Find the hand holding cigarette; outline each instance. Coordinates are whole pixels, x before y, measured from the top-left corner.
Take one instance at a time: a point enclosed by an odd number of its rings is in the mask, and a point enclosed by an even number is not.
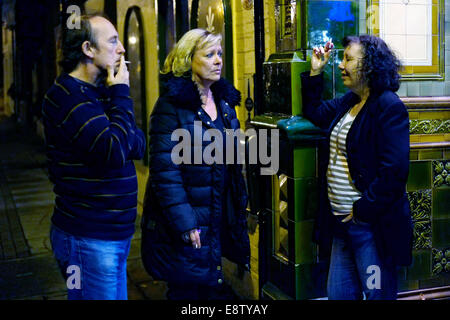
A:
[[[119,66],[117,74],[114,74],[114,65],[108,65],[107,68],[107,72],[108,74],[106,80],[106,84],[107,86],[111,86],[117,84],[125,84],[129,86],[129,73],[126,64],[124,56],[122,55],[121,57]]]
[[[325,47],[321,47],[323,46],[313,48],[313,52],[311,58],[311,70],[310,75],[313,76],[317,75],[321,73],[328,62],[329,59],[334,45],[331,38],[330,39],[325,45]]]

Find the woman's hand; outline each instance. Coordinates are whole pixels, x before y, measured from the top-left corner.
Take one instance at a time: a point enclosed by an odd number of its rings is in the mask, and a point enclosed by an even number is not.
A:
[[[194,229],[189,232],[189,236],[193,247],[197,249],[201,248],[201,244],[199,232],[197,229]]]
[[[311,69],[310,76],[313,76],[318,75],[321,73],[328,62],[334,45],[331,40],[326,43],[325,47],[320,46],[322,47],[317,48],[317,47],[313,48],[313,53],[311,59]]]
[[[201,248],[200,234],[201,230],[199,229],[193,229],[188,232],[185,232],[182,236],[182,237],[185,242],[189,242],[190,241],[192,245],[195,249],[197,249]]]

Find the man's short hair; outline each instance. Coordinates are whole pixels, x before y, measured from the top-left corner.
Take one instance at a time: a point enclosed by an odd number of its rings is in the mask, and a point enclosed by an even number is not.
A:
[[[93,47],[97,47],[97,38],[90,21],[93,17],[102,17],[109,20],[105,14],[101,13],[93,13],[95,14],[83,15],[80,16],[80,28],[66,29],[63,36],[62,43],[62,59],[59,63],[63,69],[64,72],[68,73],[73,71],[77,66],[81,62],[86,58],[82,50],[82,45],[84,41],[89,41]]]

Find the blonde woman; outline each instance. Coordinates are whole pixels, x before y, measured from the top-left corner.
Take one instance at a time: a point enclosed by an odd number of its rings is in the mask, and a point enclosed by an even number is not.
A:
[[[247,195],[240,164],[226,164],[225,154],[237,151],[237,141],[231,146],[232,150],[226,148],[225,129],[239,130],[239,124],[234,107],[239,104],[241,97],[239,92],[221,76],[222,64],[221,36],[201,29],[193,29],[182,37],[166,59],[163,70],[163,89],[150,118],[149,146],[150,158],[150,175],[147,185],[142,226],[142,255],[145,268],[153,278],[168,281],[167,299],[212,299],[231,298],[223,295],[224,289],[221,260],[222,256],[248,269],[250,252],[246,218]],[[205,161],[205,150],[211,143],[215,143],[214,161]],[[215,139],[204,142],[205,130],[215,129]],[[184,143],[182,162],[173,160],[180,155],[179,143]],[[186,133],[181,140],[176,138],[178,132]]]

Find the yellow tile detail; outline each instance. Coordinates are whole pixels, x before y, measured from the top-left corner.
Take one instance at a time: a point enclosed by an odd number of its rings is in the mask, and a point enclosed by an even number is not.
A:
[[[419,135],[419,142],[423,143],[430,142],[441,142],[445,141],[444,134],[421,134],[423,135]]]
[[[426,111],[422,112],[418,112],[419,114],[418,119],[425,120],[431,119],[430,120],[436,119],[438,120],[445,119],[450,119],[450,111],[434,111],[436,112],[429,111]]]
[[[419,112],[409,112],[409,117],[410,121],[412,119],[419,119]]]

